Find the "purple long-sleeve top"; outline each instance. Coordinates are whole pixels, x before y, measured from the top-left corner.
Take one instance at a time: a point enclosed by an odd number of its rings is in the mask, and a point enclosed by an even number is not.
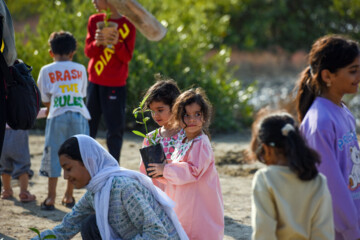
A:
[[[347,240],[354,240],[360,238],[360,154],[356,131],[355,119],[347,107],[343,103],[340,107],[324,97],[317,97],[306,114],[301,124],[300,129],[303,135],[307,140],[309,146],[315,149],[321,156],[321,162],[318,167],[319,171],[327,177],[328,186],[332,197],[335,228],[336,236],[336,240],[346,239]]]

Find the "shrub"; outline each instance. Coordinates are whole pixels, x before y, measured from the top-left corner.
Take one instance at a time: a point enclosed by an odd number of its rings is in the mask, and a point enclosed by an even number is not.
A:
[[[218,5],[216,0],[200,0],[196,1],[190,0],[175,1],[171,0],[163,0],[160,4],[150,0],[142,0],[142,4],[147,10],[155,15],[167,28],[168,32],[165,38],[159,42],[151,42],[146,39],[138,32],[133,58],[131,62],[127,87],[128,91],[127,104],[127,123],[134,122],[131,109],[135,108],[142,97],[147,88],[153,84],[155,72],[176,79],[180,88],[185,89],[199,86],[205,89],[210,100],[214,104],[215,115],[212,127],[215,131],[225,131],[237,129],[242,126],[248,124],[252,110],[248,102],[253,87],[246,88],[239,79],[234,78],[233,73],[234,69],[229,69],[228,64],[230,57],[231,49],[224,45],[219,45],[222,41],[229,23],[229,16],[221,13],[217,10]],[[51,2],[52,6],[47,8],[52,10],[43,11],[40,16],[40,20],[35,33],[31,32],[28,27],[24,33],[17,34],[17,44],[18,56],[34,67],[33,76],[37,78],[40,67],[51,62],[48,52],[49,48],[47,42],[50,32],[64,30],[72,32],[78,42],[78,48],[73,61],[87,65],[88,60],[85,56],[83,51],[86,34],[87,18],[95,11],[90,1],[73,0],[63,1],[58,0]],[[207,57],[211,50],[216,52],[213,56]],[[214,49],[215,44],[218,48]]]
[[[271,48],[275,45],[290,51],[295,51],[299,49],[309,49],[314,41],[321,36],[328,34],[342,34],[349,35],[355,39],[359,39],[360,35],[360,25],[358,19],[360,12],[360,1],[356,0],[319,0],[315,1],[311,0],[230,0],[223,0],[219,7],[219,12],[225,12],[230,15],[231,22],[225,38],[225,43],[238,46],[239,48],[248,50],[259,49],[266,49]]]

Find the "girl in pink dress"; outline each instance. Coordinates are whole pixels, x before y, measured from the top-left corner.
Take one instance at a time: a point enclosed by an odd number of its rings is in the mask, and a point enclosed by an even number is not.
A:
[[[162,146],[166,157],[166,159],[170,159],[175,149],[175,145],[179,142],[181,142],[185,135],[185,131],[177,127],[173,128],[169,123],[169,120],[171,116],[171,109],[176,99],[180,95],[180,91],[175,81],[170,79],[168,80],[159,80],[153,85],[149,88],[145,95],[148,96],[144,106],[152,111],[152,117],[155,122],[161,127],[149,133],[148,136],[152,139],[156,133],[155,142],[159,142]],[[152,179],[154,184],[162,190],[165,191],[165,187],[164,180],[161,176],[156,178]],[[140,172],[146,175],[146,172],[143,161],[141,161],[140,166]],[[143,147],[146,147],[150,145],[148,138],[145,138],[143,142]]]
[[[185,131],[186,135],[181,144],[177,145],[174,152],[171,157],[171,162],[160,164],[150,164],[148,170],[153,171],[148,175],[155,177],[162,175],[166,182],[166,186],[165,193],[176,202],[175,211],[190,240],[200,239],[215,240],[223,239],[224,233],[224,221],[223,202],[218,173],[215,167],[214,155],[207,132],[210,121],[211,111],[211,106],[205,94],[200,88],[189,90],[181,94],[177,99],[172,110],[173,113],[171,122],[182,127]]]

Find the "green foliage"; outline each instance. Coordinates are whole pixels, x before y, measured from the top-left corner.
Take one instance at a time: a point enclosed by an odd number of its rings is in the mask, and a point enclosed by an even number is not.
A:
[[[74,61],[87,65],[88,60],[84,54],[84,48],[87,29],[87,23],[88,17],[95,11],[90,1],[74,0],[68,3],[64,1],[57,0],[53,1],[47,1],[44,3],[39,4],[41,9],[46,3],[47,10],[42,12],[35,32],[28,27],[26,27],[24,33],[16,33],[16,45],[18,53],[18,57],[22,59],[33,67],[33,75],[36,80],[41,67],[52,62],[52,60],[48,52],[50,48],[48,41],[50,34],[55,31],[65,30],[71,32],[77,40],[77,52],[74,57]]]
[[[41,0],[5,0],[5,2],[8,7],[11,11],[11,14],[14,19],[21,20],[26,20],[27,18],[40,13],[44,10],[44,6],[42,2],[44,2]]]
[[[146,134],[148,134],[147,126],[146,122],[150,119],[149,117],[145,117],[145,112],[148,112],[152,110],[146,109],[145,111],[144,106],[144,104],[148,96],[145,96],[143,100],[141,102],[139,106],[140,107],[135,108],[132,112],[135,118],[136,119],[138,118],[138,114],[140,113],[142,118],[142,121],[141,122],[136,120],[136,121],[137,123],[142,124],[143,124],[145,128]],[[142,137],[146,137],[145,134],[141,133],[137,131],[132,131],[137,135],[138,135]]]
[[[359,39],[360,35],[360,27],[359,23],[360,9],[360,0],[319,0],[315,1],[311,0],[224,0],[219,11],[225,12],[231,16],[231,23],[225,38],[225,43],[238,46],[243,49],[256,49],[260,48],[264,49],[275,46],[280,46],[287,50],[294,51],[300,48],[305,49],[309,49],[314,41],[321,36],[328,34],[342,34],[349,35],[355,39]]]
[[[180,88],[184,90],[194,87],[202,87],[206,92],[215,109],[215,114],[211,128],[216,131],[227,131],[236,129],[249,123],[252,109],[247,103],[255,86],[245,87],[239,79],[234,78],[233,73],[235,69],[229,69],[228,64],[230,60],[231,48],[221,44],[226,35],[230,20],[230,15],[218,10],[222,4],[215,0],[183,0],[179,1],[167,0],[156,2],[149,0],[142,0],[141,4],[167,27],[168,31],[166,37],[158,42],[150,42],[138,32],[134,54],[130,66],[127,88],[127,123],[134,122],[131,110],[138,105],[138,99],[142,98],[143,94],[154,82],[154,73],[160,73],[176,80]],[[50,5],[40,14],[40,20],[35,32],[27,28],[24,33],[17,33],[16,39],[17,43],[18,56],[33,67],[33,76],[37,78],[40,68],[53,61],[48,54],[48,38],[51,32],[61,30],[70,31],[78,41],[78,48],[73,60],[87,66],[88,59],[84,56],[84,45],[87,29],[87,19],[95,11],[90,1],[72,0],[64,1],[54,0],[39,5]]]
[[[185,0],[178,2],[167,0],[162,1],[161,5],[155,5],[151,0],[141,2],[146,8],[156,16],[168,29],[167,36],[160,42],[150,42],[138,33],[133,59],[130,65],[128,87],[133,90],[128,92],[128,102],[130,106],[136,106],[137,101],[132,101],[140,96],[153,84],[153,75],[158,72],[165,76],[168,76],[176,80],[179,86],[183,90],[198,86],[204,88],[215,109],[215,114],[212,126],[213,130],[222,131],[238,128],[240,124],[248,123],[252,110],[247,103],[250,96],[249,90],[242,85],[240,80],[233,77],[233,69],[228,68],[231,50],[224,45],[214,50],[214,45],[220,42],[228,26],[229,20],[227,16],[219,14],[216,1],[197,0],[199,1]],[[240,102],[240,92],[245,101]]]
[[[38,236],[40,240],[51,239],[57,239],[55,235],[50,234],[45,236],[42,238],[41,239],[40,231],[36,228],[29,228],[30,230],[36,233],[37,233]]]

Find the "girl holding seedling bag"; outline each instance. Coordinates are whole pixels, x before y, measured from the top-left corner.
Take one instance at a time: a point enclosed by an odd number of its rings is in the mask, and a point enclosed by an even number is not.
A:
[[[171,116],[171,109],[176,99],[180,95],[180,91],[175,81],[171,79],[166,80],[159,80],[153,85],[149,88],[145,95],[146,99],[144,104],[146,109],[150,109],[151,111],[153,120],[161,127],[151,132],[144,138],[143,145],[144,148],[151,146],[154,143],[160,143],[164,152],[165,159],[171,159],[171,156],[175,149],[175,145],[179,142],[181,142],[185,136],[184,129],[174,128],[169,124],[169,120]],[[162,177],[158,177],[153,179],[153,183],[162,190],[164,191],[165,189],[164,179]],[[140,166],[140,173],[148,174],[146,170],[147,162],[144,166],[144,161],[143,157]],[[158,78],[157,74],[154,78]]]
[[[224,231],[224,219],[223,202],[219,178],[215,165],[214,155],[208,135],[208,127],[210,123],[210,118],[212,110],[211,105],[203,91],[199,88],[186,91],[178,97],[172,109],[172,114],[174,124],[183,128],[186,133],[186,137],[177,145],[169,163],[165,164],[150,163],[147,171],[151,171],[148,176],[155,177],[162,176],[166,181],[165,193],[176,202],[175,211],[183,227],[190,239],[195,239],[218,240],[223,239]]]

